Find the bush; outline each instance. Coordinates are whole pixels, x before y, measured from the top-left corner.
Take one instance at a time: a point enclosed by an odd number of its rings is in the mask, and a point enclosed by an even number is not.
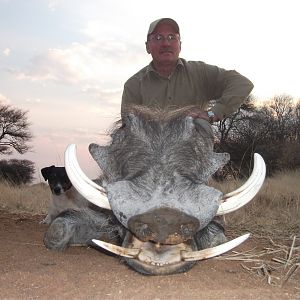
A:
[[[28,160],[22,160],[12,159],[10,160],[0,160],[0,181],[8,181],[9,183],[17,185],[26,184],[32,183],[32,182],[34,178],[34,174],[35,170],[33,162]]]

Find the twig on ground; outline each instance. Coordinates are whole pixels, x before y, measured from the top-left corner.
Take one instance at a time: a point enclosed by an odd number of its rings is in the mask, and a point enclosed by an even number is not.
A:
[[[223,260],[242,261],[242,267],[247,271],[253,274],[256,274],[264,279],[266,279],[267,283],[271,285],[282,286],[290,280],[300,268],[300,246],[295,247],[297,237],[294,235],[291,246],[282,245],[278,242],[274,242],[272,238],[265,237],[265,240],[268,240],[272,247],[269,246],[265,247],[261,250],[254,248],[247,250],[243,252],[233,251],[229,254],[223,255],[215,259]]]

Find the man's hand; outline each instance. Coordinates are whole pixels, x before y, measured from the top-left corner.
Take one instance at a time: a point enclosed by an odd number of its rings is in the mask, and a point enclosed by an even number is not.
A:
[[[219,116],[214,115],[214,116],[210,118],[207,111],[206,111],[199,109],[194,109],[188,112],[188,116],[190,116],[195,119],[198,118],[203,119],[211,123],[216,122],[220,120],[218,117]]]

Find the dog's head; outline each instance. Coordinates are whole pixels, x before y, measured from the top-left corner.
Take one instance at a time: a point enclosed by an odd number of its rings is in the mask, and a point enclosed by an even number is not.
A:
[[[51,190],[53,194],[58,195],[60,195],[65,192],[72,187],[72,183],[70,181],[66,172],[65,167],[55,167],[54,165],[47,167],[41,169],[42,176],[44,177],[45,181],[48,181]]]

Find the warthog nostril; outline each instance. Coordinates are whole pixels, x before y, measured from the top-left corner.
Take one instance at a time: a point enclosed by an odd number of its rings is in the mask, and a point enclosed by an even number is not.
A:
[[[193,226],[194,228],[193,224],[185,224],[180,226],[180,231],[183,237],[187,237],[188,238],[192,235],[194,234],[194,230]]]
[[[137,215],[133,217],[128,221],[128,225],[131,232],[139,239],[143,241],[153,241],[158,243],[169,244],[178,244],[183,242],[192,238],[197,231],[199,227],[199,221],[194,217],[186,214],[176,209],[164,208],[160,208],[148,212],[143,214]]]
[[[149,226],[146,224],[140,222],[136,222],[134,226],[136,234],[141,238],[139,239],[146,240],[150,240],[153,235],[153,234]]]

